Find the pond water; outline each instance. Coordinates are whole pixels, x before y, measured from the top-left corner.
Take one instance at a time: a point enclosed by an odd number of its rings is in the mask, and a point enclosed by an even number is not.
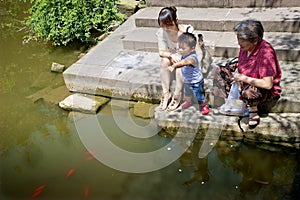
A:
[[[98,115],[75,120],[70,117],[68,112],[61,109],[56,105],[42,100],[35,102],[27,97],[53,84],[63,85],[62,75],[49,72],[53,61],[69,66],[77,60],[81,52],[80,44],[64,48],[56,48],[40,43],[31,42],[27,44],[23,44],[24,31],[19,28],[8,26],[0,26],[0,33],[0,84],[0,199],[27,199],[31,198],[48,199],[122,199],[126,200],[139,199],[246,199],[299,199],[300,169],[299,151],[289,149],[271,148],[266,149],[258,146],[236,141],[219,140],[214,149],[204,158],[200,159],[197,155],[202,144],[202,140],[194,140],[189,149],[172,162],[168,161],[166,166],[153,171],[136,173],[117,170],[124,169],[116,164],[131,166],[137,171],[141,168],[147,168],[148,160],[130,159],[114,152],[109,152],[103,141],[107,139],[124,152],[132,152],[137,154],[155,151],[170,144],[171,138],[162,136],[168,135],[159,131],[152,121],[131,117],[126,109],[113,111],[109,104],[101,109]],[[27,7],[20,3],[15,8],[1,0],[0,19],[0,24],[9,23],[22,17],[22,9]],[[138,138],[132,136],[147,131],[153,136],[146,138]],[[100,140],[99,129],[107,136]],[[159,160],[167,159],[168,154],[161,154]],[[127,123],[131,134],[123,128]],[[87,124],[93,120],[97,124]],[[171,155],[173,150],[168,148]]]

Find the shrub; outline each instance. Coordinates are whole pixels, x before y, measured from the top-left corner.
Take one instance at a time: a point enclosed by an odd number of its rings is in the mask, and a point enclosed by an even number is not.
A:
[[[32,35],[50,42],[55,45],[66,45],[76,40],[79,40],[83,42],[91,42],[93,39],[91,32],[97,31],[104,33],[108,31],[109,27],[119,22],[123,22],[124,16],[118,12],[116,5],[117,0],[31,0],[32,6],[29,12],[30,15],[25,22],[30,26],[30,31]]]

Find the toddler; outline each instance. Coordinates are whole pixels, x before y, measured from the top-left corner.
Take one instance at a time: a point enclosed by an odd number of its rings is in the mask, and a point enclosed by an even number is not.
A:
[[[185,101],[181,104],[182,110],[192,106],[192,98],[195,97],[200,105],[202,115],[207,115],[209,112],[209,108],[206,103],[204,87],[204,80],[203,76],[196,53],[195,49],[197,40],[194,34],[187,32],[180,35],[178,39],[179,45],[179,50],[182,56],[180,61],[173,63],[170,67],[170,71],[177,68],[181,68],[184,81],[184,89]]]

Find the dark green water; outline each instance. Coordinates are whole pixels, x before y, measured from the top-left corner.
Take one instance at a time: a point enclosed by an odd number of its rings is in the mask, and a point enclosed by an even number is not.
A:
[[[190,149],[173,162],[161,169],[146,173],[127,173],[106,165],[94,158],[88,153],[82,137],[92,134],[94,127],[89,126],[82,131],[78,125],[85,120],[74,122],[68,117],[69,113],[61,109],[56,105],[41,100],[34,103],[27,97],[53,84],[64,85],[62,75],[49,72],[53,61],[69,66],[77,60],[80,53],[80,45],[64,48],[55,48],[39,43],[31,42],[27,44],[22,44],[25,29],[20,30],[23,26],[17,21],[23,18],[22,9],[27,7],[20,3],[12,5],[6,1],[0,1],[0,24],[14,23],[13,26],[0,26],[0,103],[1,107],[0,118],[0,199],[30,199],[39,186],[45,186],[41,193],[36,195],[38,199],[122,199],[126,200],[163,199],[299,199],[300,169],[299,152],[295,151],[277,148],[273,151],[265,150],[254,145],[249,145],[239,142],[220,140],[208,156],[202,159],[198,158],[199,149],[202,145],[202,141],[194,141]],[[112,142],[122,149],[133,152],[150,152],[169,144],[170,139],[162,137],[157,134],[147,139],[136,138],[128,135],[115,121],[118,120],[130,124],[126,111],[112,112],[110,106],[105,106],[96,117],[101,128]],[[92,151],[108,160],[120,159],[120,163],[129,161],[125,158],[106,151],[102,146],[93,146]],[[136,123],[147,131],[156,125],[150,126],[148,121],[140,119],[134,119]],[[130,162],[131,166],[141,166],[147,162]],[[140,130],[130,126],[134,135],[139,134]],[[67,175],[73,169],[73,174]]]

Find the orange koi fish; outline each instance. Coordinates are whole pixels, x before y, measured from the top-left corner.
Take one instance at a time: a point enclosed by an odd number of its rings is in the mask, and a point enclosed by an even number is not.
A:
[[[37,188],[35,190],[31,197],[34,198],[38,197],[43,191],[45,189],[46,185],[42,185]]]
[[[88,198],[89,194],[89,188],[90,187],[86,186],[84,192],[85,198]]]
[[[92,156],[90,156],[85,159],[87,160],[91,160],[95,158]]]
[[[75,169],[71,168],[73,169],[70,169],[66,175],[66,178],[70,177],[75,171]]]
[[[84,153],[87,155],[86,160],[90,160],[95,159],[94,154],[93,156],[93,151],[89,150],[88,150]]]

